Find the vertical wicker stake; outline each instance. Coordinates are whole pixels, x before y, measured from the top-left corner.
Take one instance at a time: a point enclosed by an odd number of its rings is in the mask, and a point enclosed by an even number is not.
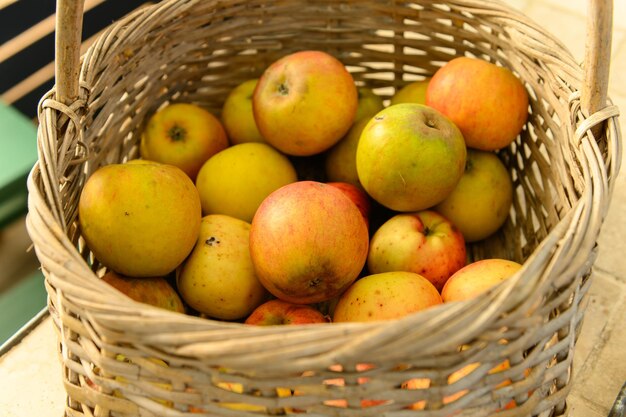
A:
[[[581,103],[584,114],[588,116],[605,107],[606,102],[609,74],[611,49],[613,2],[605,0],[588,0],[587,34],[584,67],[584,83],[581,95]],[[601,124],[591,129],[596,139],[601,130]]]
[[[83,0],[58,0],[56,14],[56,38],[55,63],[56,97],[57,101],[68,105],[75,100],[78,96],[80,61],[80,50],[83,15]]]

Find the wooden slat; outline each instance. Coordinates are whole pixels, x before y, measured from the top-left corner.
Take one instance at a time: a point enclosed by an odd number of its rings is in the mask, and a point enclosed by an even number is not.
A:
[[[54,31],[55,25],[55,15],[53,14],[6,42],[0,46],[0,63],[28,47]],[[85,11],[87,11],[102,3],[105,0],[85,0]],[[13,0],[6,0],[10,4]],[[0,9],[2,9],[2,3],[0,3]]]

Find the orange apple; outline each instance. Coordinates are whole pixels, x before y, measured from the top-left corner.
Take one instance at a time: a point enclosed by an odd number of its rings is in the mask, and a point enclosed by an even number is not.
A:
[[[441,293],[444,302],[460,301],[473,298],[486,291],[515,274],[523,265],[509,260],[492,258],[473,262],[460,269],[450,277],[444,286]]]
[[[183,303],[175,289],[169,284],[165,278],[161,277],[134,278],[124,276],[113,271],[108,271],[101,279],[127,296],[136,301],[177,312],[185,313],[185,308]]]
[[[435,209],[451,221],[461,231],[466,242],[474,242],[484,239],[497,231],[504,223],[508,217],[513,197],[513,186],[511,178],[505,166],[495,153],[491,152],[468,149],[465,171],[456,187]]]
[[[440,294],[430,281],[417,273],[398,271],[370,275],[359,279],[350,286],[341,296],[334,310],[333,322],[360,322],[395,319],[443,303]]]
[[[448,219],[433,210],[425,210],[420,212],[399,214],[394,216],[377,229],[371,239],[367,263],[370,273],[378,273],[396,271],[404,271],[417,273],[425,277],[440,291],[450,276],[466,264],[466,248],[462,234]]]
[[[427,90],[426,104],[438,110],[452,120],[460,128],[468,147],[489,151],[500,149],[509,145],[521,131],[528,117],[528,94],[521,80],[510,70],[481,59],[466,57],[459,57],[451,60],[434,73]]]
[[[181,169],[193,180],[206,160],[229,145],[226,133],[220,121],[208,111],[194,104],[182,103],[174,103],[166,106],[151,116],[141,137],[140,152],[142,158],[176,166]]]
[[[252,98],[258,79],[250,79],[240,84],[231,90],[224,102],[221,115],[221,119],[229,139],[232,144],[237,144],[251,142],[265,142],[256,125],[252,108]]]
[[[412,103],[403,103],[388,107],[374,116],[364,128],[359,139],[356,156],[356,166],[359,179],[363,187],[372,198],[392,210],[406,212],[424,210],[444,200],[454,188],[463,174],[466,158],[466,146],[460,131],[451,121],[436,110],[423,105]]]
[[[342,191],[351,201],[353,201],[361,213],[366,224],[369,228],[369,215],[371,207],[369,197],[362,189],[355,186],[349,183],[343,182],[328,182],[327,184],[335,187]]]
[[[357,206],[340,190],[330,185],[312,181],[300,181],[282,187],[271,194],[262,202],[253,219],[250,235],[250,252],[254,266],[260,281],[277,298],[297,304],[310,304],[331,299],[345,290],[357,277],[365,264],[369,241],[368,229]]]
[[[279,325],[323,323],[329,322],[324,315],[318,310],[310,305],[290,303],[279,299],[272,299],[258,306],[245,320],[245,324],[266,326],[269,325]]]
[[[302,156],[317,154],[331,147],[343,137],[354,121],[358,105],[358,94],[353,78],[341,62],[331,55],[321,51],[300,51],[286,56],[271,64],[260,77],[252,99],[255,120],[260,132],[267,142],[286,154]]]

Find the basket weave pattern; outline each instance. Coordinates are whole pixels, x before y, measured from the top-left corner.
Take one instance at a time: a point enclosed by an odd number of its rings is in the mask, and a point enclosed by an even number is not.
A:
[[[584,300],[596,251],[595,244],[610,198],[612,181],[619,169],[620,149],[616,107],[610,106],[590,116],[580,109],[581,68],[563,46],[524,16],[499,3],[477,0],[437,1],[303,1],[299,0],[167,1],[138,10],[110,27],[81,59],[79,99],[65,104],[56,100],[54,89],[40,103],[39,160],[31,173],[28,227],[46,278],[50,309],[58,334],[68,400],[67,416],[186,416],[194,406],[211,416],[259,415],[224,408],[219,402],[247,403],[266,407],[263,416],[306,410],[312,416],[435,416],[463,415],[540,416],[563,416],[570,386],[573,352],[584,311]],[[77,203],[84,181],[100,166],[137,157],[139,136],[146,118],[166,101],[193,102],[217,114],[228,92],[239,83],[259,75],[271,62],[290,52],[307,49],[326,50],[346,64],[356,80],[386,98],[406,83],[432,75],[442,64],[456,56],[473,55],[510,68],[524,81],[530,95],[530,118],[519,138],[500,154],[514,180],[515,198],[510,218],[497,235],[468,247],[471,258],[501,257],[524,263],[523,270],[494,290],[468,302],[444,305],[391,322],[259,327],[220,322],[171,313],[130,301],[96,278],[105,271],[83,242],[77,224]],[[481,364],[472,372],[449,386],[448,375],[471,363]],[[401,388],[406,381],[416,378],[430,380],[428,388],[410,390]],[[225,390],[221,382],[241,383],[242,393]],[[457,400],[444,405],[444,398],[464,389],[468,391]],[[509,369],[490,375],[489,370],[508,359]],[[276,388],[289,388],[297,394],[279,398]],[[424,399],[424,410],[409,410],[405,407]],[[325,380],[343,377],[344,386],[325,384]],[[362,408],[362,400],[382,400],[377,406]],[[602,124],[602,135],[593,138],[589,129]],[[332,406],[333,399],[344,399],[345,407]],[[514,409],[502,410],[512,399],[518,404]],[[495,389],[509,379],[511,384]]]

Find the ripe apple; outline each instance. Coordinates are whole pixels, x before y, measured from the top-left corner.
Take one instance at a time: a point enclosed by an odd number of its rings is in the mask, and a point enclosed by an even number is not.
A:
[[[371,207],[369,197],[362,189],[355,186],[349,183],[343,182],[328,182],[327,184],[337,188],[343,192],[351,201],[353,201],[361,213],[366,224],[369,228],[369,215]]]
[[[311,304],[331,299],[345,290],[357,277],[365,264],[369,241],[368,229],[358,208],[342,191],[330,185],[312,181],[300,181],[285,186],[272,193],[262,202],[253,219],[250,235],[250,252],[257,275],[265,287],[279,299],[298,304]]]
[[[228,216],[218,214],[205,216],[202,221],[197,243],[193,251],[177,271],[177,285],[181,296],[189,306],[210,317],[223,320],[235,320],[244,318],[267,299],[268,294],[257,278],[250,257],[249,246],[250,223]]]
[[[459,57],[451,60],[435,72],[428,86],[426,104],[438,110],[452,120],[460,128],[468,147],[488,151],[504,148],[517,137],[527,120],[529,99],[526,89],[520,80],[508,69],[480,59],[467,57]]]
[[[359,279],[350,286],[341,296],[334,310],[333,322],[360,322],[395,319],[443,303],[440,294],[430,281],[418,274],[410,272],[397,271],[370,275]]]
[[[367,263],[370,273],[377,273],[397,271],[404,271],[417,273],[425,277],[440,291],[449,277],[466,264],[466,248],[462,234],[448,219],[433,210],[425,210],[420,212],[399,214],[394,216],[377,229],[371,239]]]
[[[202,167],[196,180],[196,186],[199,192],[203,214],[224,214],[238,218],[247,222],[251,222],[255,212],[263,200],[272,192],[285,185],[297,181],[297,172],[287,157],[265,143],[255,143],[251,142],[231,146],[211,157]]]
[[[176,268],[190,253],[196,241],[201,222],[201,209],[199,195],[193,183],[185,173],[175,166],[146,161],[135,160],[124,164],[113,164],[101,167],[90,176],[83,188],[78,204],[79,224],[87,245],[102,264],[123,275],[135,277],[165,276]]]
[[[141,138],[140,151],[142,158],[176,166],[183,170],[194,181],[197,173],[206,160],[229,145],[225,130],[218,119],[206,110],[196,105],[187,103],[175,103],[162,108],[150,117]]]
[[[383,99],[371,90],[371,89],[364,87],[360,87],[357,89],[358,97],[358,105],[355,117],[354,122],[356,122],[362,119],[368,119],[372,117],[377,113],[384,108]]]
[[[457,184],[465,169],[466,149],[463,137],[457,127],[448,119],[436,110],[423,105],[412,103],[402,103],[385,108],[369,121],[363,130],[357,147],[356,162],[359,180],[369,195],[383,205],[393,210],[407,212],[427,209],[444,200]]]
[[[108,271],[101,279],[130,298],[136,301],[176,312],[185,313],[185,308],[183,303],[175,289],[162,277],[151,277],[139,278],[127,277],[112,271]]]
[[[403,103],[409,103],[426,104],[426,92],[430,79],[431,78],[426,78],[426,79],[409,83],[399,90],[391,97],[390,101],[390,105],[398,104]]]
[[[248,317],[245,321],[245,324],[256,325],[280,325],[322,323],[327,323],[328,321],[324,315],[318,310],[310,305],[290,303],[279,299],[272,299],[258,306]]]
[[[271,64],[260,77],[252,99],[254,116],[259,130],[268,143],[285,153],[292,155],[305,156],[322,152],[329,148],[343,137],[354,121],[358,104],[357,88],[351,75],[340,61],[327,53],[320,51],[300,51],[286,56]]]
[[[444,302],[460,301],[471,299],[488,290],[492,287],[509,278],[517,272],[523,265],[509,260],[492,258],[476,261],[469,264],[459,270],[450,277],[444,286],[441,293]]]
[[[252,98],[258,79],[250,79],[240,84],[230,91],[225,100],[222,110],[221,119],[231,144],[237,144],[251,142],[265,142],[255,123],[252,107]]]
[[[356,164],[356,156],[359,139],[364,128],[369,122],[370,118],[365,118],[355,122],[346,135],[326,153],[324,162],[326,175],[329,181],[336,182],[346,182],[356,186],[362,189],[363,188],[359,180]]]
[[[436,206],[435,210],[442,214],[458,227],[467,242],[475,242],[490,236],[502,226],[508,217],[513,197],[513,186],[511,178],[505,166],[495,153],[491,152],[468,149],[466,167],[460,181],[448,197]]]

